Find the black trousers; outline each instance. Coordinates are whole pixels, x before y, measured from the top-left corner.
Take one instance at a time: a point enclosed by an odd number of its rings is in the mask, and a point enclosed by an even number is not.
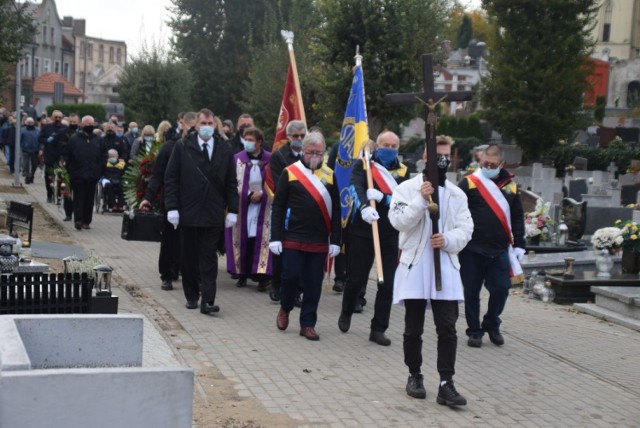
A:
[[[457,337],[455,325],[459,315],[458,301],[430,300],[437,337],[437,368],[441,381],[452,379],[455,372],[455,366],[457,347]],[[422,358],[422,339],[427,301],[422,299],[409,299],[404,301],[405,309],[405,327],[403,344],[405,364],[409,367],[409,373],[416,374],[421,372]]]
[[[121,207],[125,204],[122,184],[115,185],[111,183],[106,183],[104,187],[103,187],[105,195],[107,207],[111,208],[115,206]]]
[[[55,177],[54,176],[54,165],[46,164],[45,164],[45,172],[44,176],[45,180],[45,186],[47,194],[47,199],[52,199],[53,197],[53,187],[50,185],[52,184]]]
[[[348,314],[352,314],[354,310],[361,291],[366,285],[374,260],[373,240],[351,234],[349,238],[349,244],[347,252],[347,263],[349,270],[343,294],[342,311]],[[384,280],[384,284],[379,284],[375,300],[374,315],[371,321],[371,331],[385,332],[388,327],[393,296],[394,276],[397,263],[398,251],[397,240],[387,239],[385,243],[381,242],[381,255]]]
[[[66,217],[72,217],[73,213],[73,200],[71,196],[64,196],[63,199],[63,207],[65,214]]]
[[[223,228],[207,227],[180,226],[181,230],[181,243],[182,281],[184,293],[187,301],[197,301],[201,294],[202,302],[215,303],[217,285],[218,264],[217,257],[217,245]]]
[[[165,215],[163,233],[162,233],[158,263],[159,272],[162,281],[170,281],[175,277],[177,277],[180,271],[180,255],[181,251],[180,232],[181,228],[175,229],[172,224],[167,221]]]
[[[73,199],[73,205],[74,221],[88,226],[92,221],[94,205],[95,189],[96,189],[97,179],[72,179]]]

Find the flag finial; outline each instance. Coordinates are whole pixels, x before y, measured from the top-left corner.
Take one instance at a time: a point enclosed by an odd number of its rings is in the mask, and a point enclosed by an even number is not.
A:
[[[356,48],[356,54],[354,58],[355,58],[356,66],[360,66],[362,62],[362,57],[359,52],[359,45],[357,45]]]
[[[292,31],[286,30],[281,30],[281,34],[288,46],[289,50],[293,50],[293,46],[294,34]]]

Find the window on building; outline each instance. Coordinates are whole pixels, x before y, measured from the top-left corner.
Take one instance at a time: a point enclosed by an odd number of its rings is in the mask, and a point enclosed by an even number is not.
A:
[[[115,48],[111,47],[109,49],[109,63],[114,63],[114,49]]]
[[[121,48],[117,48],[117,64],[121,64],[121,56],[122,58]]]
[[[99,47],[99,56],[98,61],[102,63],[103,61],[104,63],[104,46],[101,44]]]
[[[60,61],[54,61],[54,71],[56,74],[60,74]]]
[[[69,63],[66,63],[66,61],[63,65],[63,75],[65,78],[65,79],[69,80]]]
[[[26,68],[25,73],[25,75],[31,77],[31,69],[32,59],[31,55],[27,55],[25,61]]]
[[[54,46],[56,45],[55,40],[55,30],[52,26],[52,28],[50,28],[51,39],[50,41],[52,46]]]
[[[47,43],[47,26],[45,25],[43,26],[42,37],[42,41],[43,45],[46,45]]]
[[[40,73],[39,71],[40,59],[36,57],[34,60],[34,65],[33,70],[34,68],[33,76],[31,77],[35,78],[38,77]]]
[[[49,58],[45,58],[43,62],[43,71],[44,73],[52,71],[51,70],[51,61]]]
[[[91,60],[93,60],[93,45],[94,44],[90,43],[88,45],[88,58]]]
[[[607,1],[604,6],[604,16],[603,27],[602,42],[609,42],[610,40],[611,27],[612,13],[612,9],[613,9],[611,1]]]
[[[80,43],[80,56],[81,58],[85,58],[85,43],[86,42],[82,41]]]

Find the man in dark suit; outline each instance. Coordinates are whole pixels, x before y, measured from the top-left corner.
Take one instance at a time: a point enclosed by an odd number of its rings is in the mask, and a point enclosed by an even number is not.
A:
[[[66,162],[66,166],[70,176],[73,193],[73,207],[75,227],[77,230],[90,229],[94,204],[95,189],[98,179],[102,176],[104,165],[101,148],[100,137],[94,134],[94,118],[90,116],[84,116],[81,121],[81,131],[72,136],[68,145],[68,158]]]
[[[165,205],[167,212],[167,219],[176,229],[179,223],[181,228],[182,280],[187,309],[197,309],[198,299],[201,293],[201,312],[206,315],[219,312],[220,308],[215,304],[218,267],[217,256],[217,244],[225,227],[232,227],[237,222],[238,204],[238,196],[236,172],[232,149],[214,132],[215,123],[214,115],[210,110],[202,109],[199,113],[196,128],[198,134],[190,135],[175,145],[165,173]],[[200,287],[197,281],[199,271]]]

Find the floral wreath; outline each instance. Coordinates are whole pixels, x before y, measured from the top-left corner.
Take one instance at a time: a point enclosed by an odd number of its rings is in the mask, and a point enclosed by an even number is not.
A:
[[[125,200],[128,206],[134,209],[138,207],[145,196],[149,183],[150,178],[154,168],[160,145],[154,141],[153,145],[148,153],[140,153],[134,158],[129,166],[126,170],[123,179],[123,191]],[[157,194],[154,201],[150,201],[155,211],[159,210],[159,203],[161,200],[160,194]]]
[[[67,170],[64,166],[56,166],[53,170],[55,180],[58,185],[58,189],[60,196],[66,197],[70,196],[72,191],[71,182],[70,176]],[[51,183],[51,186],[55,188],[55,183]]]

